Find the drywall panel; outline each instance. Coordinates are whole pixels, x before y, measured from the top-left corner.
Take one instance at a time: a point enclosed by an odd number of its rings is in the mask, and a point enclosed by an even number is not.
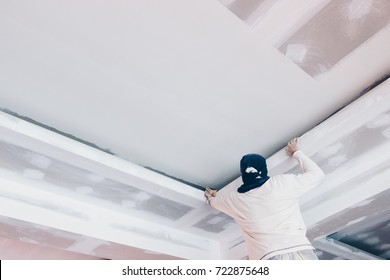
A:
[[[296,31],[289,36],[278,48],[287,57],[302,68],[305,72],[314,77],[327,72],[339,62],[385,27],[390,23],[390,3],[386,0],[333,0],[315,14],[303,25]]]

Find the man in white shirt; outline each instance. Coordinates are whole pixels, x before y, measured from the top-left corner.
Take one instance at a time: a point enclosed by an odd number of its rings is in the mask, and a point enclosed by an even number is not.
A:
[[[291,156],[298,160],[303,173],[298,175],[290,174],[285,174],[269,177],[265,160],[262,156],[255,154],[245,155],[241,160],[240,164],[243,183],[238,189],[217,191],[209,189],[205,190],[205,195],[211,206],[232,217],[241,227],[248,249],[249,259],[318,259],[312,246],[306,235],[306,228],[301,213],[298,200],[301,195],[320,184],[325,176],[323,171],[299,149],[297,137],[288,143],[286,151]]]

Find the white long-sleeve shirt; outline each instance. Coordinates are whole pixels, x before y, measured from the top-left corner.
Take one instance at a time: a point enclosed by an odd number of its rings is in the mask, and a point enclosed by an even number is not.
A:
[[[304,173],[298,175],[290,174],[277,175],[272,177],[264,184],[260,187],[245,193],[238,193],[236,189],[228,192],[218,192],[216,197],[210,197],[210,204],[215,208],[225,213],[233,218],[241,227],[248,249],[249,259],[267,259],[277,255],[307,249],[314,249],[306,236],[306,228],[300,211],[298,199],[303,193],[320,184],[325,176],[323,172],[316,163],[311,160],[301,151],[296,151],[293,156],[297,159]]]

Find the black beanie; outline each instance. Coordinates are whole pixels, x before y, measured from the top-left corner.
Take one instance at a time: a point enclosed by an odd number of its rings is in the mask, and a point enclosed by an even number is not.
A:
[[[261,186],[269,179],[267,167],[265,158],[260,155],[256,154],[248,154],[243,156],[240,162],[240,167],[243,184],[238,189],[238,193],[244,193]]]

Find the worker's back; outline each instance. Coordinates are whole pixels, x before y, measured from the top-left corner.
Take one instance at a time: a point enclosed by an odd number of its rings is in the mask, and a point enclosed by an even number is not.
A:
[[[222,192],[210,200],[212,206],[229,215],[240,225],[247,243],[249,256],[250,259],[264,259],[272,257],[276,255],[300,250],[313,249],[309,241],[306,236],[306,228],[300,212],[298,199],[304,193],[319,184],[324,177],[324,174],[318,166],[300,151],[293,154],[298,160],[304,173],[299,175],[287,174],[272,177],[260,187],[254,189],[244,193],[240,193],[235,190],[228,192]]]

